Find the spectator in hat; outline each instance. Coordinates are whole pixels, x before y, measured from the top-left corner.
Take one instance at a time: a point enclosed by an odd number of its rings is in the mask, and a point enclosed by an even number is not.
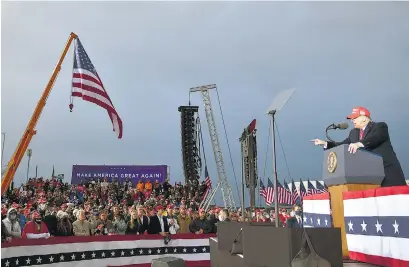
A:
[[[406,183],[400,163],[392,146],[388,130],[388,125],[384,122],[376,122],[372,121],[369,110],[363,107],[355,107],[347,118],[353,123],[354,127],[350,132],[348,137],[344,140],[340,142],[325,141],[318,139],[312,140],[315,145],[320,145],[324,147],[324,149],[330,149],[337,146],[345,144],[349,145],[348,149],[350,153],[355,153],[359,148],[373,152],[382,156],[385,173],[385,176],[381,184],[382,187],[407,185]]]
[[[57,211],[57,221],[58,219],[57,226],[57,231],[55,235],[58,236],[72,236],[73,234],[72,229],[72,225],[69,219],[69,215],[68,213],[63,211],[59,211],[58,213]]]
[[[17,210],[14,208],[10,208],[7,212],[7,218],[6,218],[3,220],[2,221],[5,226],[6,230],[6,238],[9,239],[17,238],[21,238],[21,230],[17,217]]]
[[[150,234],[157,234],[166,235],[166,233],[169,233],[169,228],[168,221],[166,216],[163,216],[163,212],[164,210],[163,206],[160,205],[156,207],[156,215],[152,216],[150,219],[150,224],[148,232]]]
[[[198,218],[194,219],[190,225],[189,228],[191,232],[191,233],[202,234],[207,234],[211,232],[212,231],[212,227],[206,217],[206,213],[204,209],[200,209]]]
[[[34,211],[31,216],[32,220],[26,224],[26,225],[23,230],[22,236],[23,238],[32,239],[40,239],[44,238],[47,239],[51,236],[46,225],[42,220],[40,213],[38,211]]]

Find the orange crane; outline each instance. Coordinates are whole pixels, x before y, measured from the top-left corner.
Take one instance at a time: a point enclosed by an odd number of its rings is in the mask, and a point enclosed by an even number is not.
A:
[[[49,81],[46,86],[44,91],[35,109],[24,133],[13,155],[8,164],[7,169],[1,182],[1,196],[5,193],[8,188],[23,157],[33,137],[36,133],[35,128],[46,103],[48,97],[52,89],[58,75],[61,69],[61,66],[72,42],[78,37],[75,33],[71,33],[65,47],[55,68]]]

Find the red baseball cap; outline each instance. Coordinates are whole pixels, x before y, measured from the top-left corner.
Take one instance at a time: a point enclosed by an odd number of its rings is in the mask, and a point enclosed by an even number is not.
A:
[[[156,212],[157,211],[165,209],[162,207],[164,206],[159,205],[157,206],[156,206],[155,210],[156,208]]]
[[[347,116],[347,119],[354,119],[360,116],[363,116],[370,117],[370,113],[369,110],[364,107],[358,106],[353,108],[351,114]]]

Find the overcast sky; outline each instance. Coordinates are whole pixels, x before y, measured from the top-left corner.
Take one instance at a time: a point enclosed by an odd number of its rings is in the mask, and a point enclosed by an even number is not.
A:
[[[118,140],[113,132],[111,123],[105,110],[76,98],[72,114],[68,109],[72,74],[72,47],[65,60],[60,74],[37,125],[37,134],[29,145],[33,152],[30,175],[34,175],[37,164],[40,176],[50,176],[54,164],[57,173],[63,173],[70,181],[72,164],[165,164],[171,166],[171,180],[183,180],[180,139],[180,116],[178,106],[187,104],[189,87],[213,83],[218,86],[237,178],[240,182],[240,147],[238,139],[243,129],[255,117],[258,121],[259,176],[272,177],[271,148],[266,155],[269,119],[264,113],[272,100],[280,91],[294,87],[298,90],[286,107],[278,114],[277,123],[291,175],[295,179],[321,179],[323,152],[308,141],[316,137],[324,138],[324,127],[333,122],[343,122],[353,106],[362,105],[371,110],[374,121],[387,121],[394,147],[404,169],[405,175],[409,177],[409,144],[407,137],[409,123],[409,2],[221,2],[217,3],[169,2],[75,2],[44,2],[22,3],[2,2],[1,131],[6,133],[4,162],[10,159],[51,74],[70,32],[77,33],[96,68],[124,124],[123,140]],[[211,92],[214,110],[228,174],[237,200],[237,191],[215,92]],[[200,94],[192,95],[192,104],[199,105],[210,174],[215,184],[217,175]],[[278,171],[280,180],[288,179],[289,175],[280,144],[278,142]],[[25,156],[15,177],[18,184],[26,179],[27,161]],[[332,136],[341,140],[348,132],[339,132]]]

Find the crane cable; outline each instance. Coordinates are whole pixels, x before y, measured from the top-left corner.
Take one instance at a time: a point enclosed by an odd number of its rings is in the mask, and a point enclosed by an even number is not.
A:
[[[288,174],[288,176],[290,180],[292,179],[289,166],[286,155],[284,149],[280,133],[278,127],[277,123],[275,121],[275,125],[277,132],[277,134],[281,148],[286,166]],[[263,175],[263,182],[265,186],[266,184],[266,177],[267,161],[271,134],[271,122],[269,125],[268,137],[266,149],[265,158],[264,168]],[[261,197],[258,193],[259,197],[259,206],[261,206]]]
[[[238,196],[239,196],[240,203],[242,202],[238,184],[236,175],[233,161],[229,143],[229,139],[228,139],[226,127],[223,114],[220,100],[217,86],[216,89],[215,87],[216,91],[218,102],[222,120],[223,125],[224,129],[225,136],[227,143],[229,154],[230,159],[233,171],[233,175],[235,180],[236,187]],[[234,195],[233,198],[234,200]]]
[[[288,164],[286,155],[284,149],[281,138],[278,127],[277,123],[275,123],[276,129],[277,129],[277,133],[279,141],[282,151],[283,155],[287,170],[289,179],[293,178],[291,176],[290,169]]]

